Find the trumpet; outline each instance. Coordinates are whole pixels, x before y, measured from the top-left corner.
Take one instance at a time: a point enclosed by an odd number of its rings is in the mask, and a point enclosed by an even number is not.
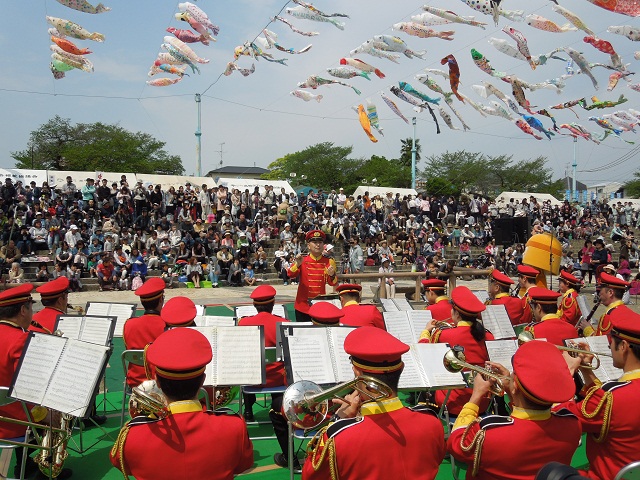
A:
[[[500,396],[504,396],[505,392],[504,387],[504,383],[508,381],[509,378],[495,373],[491,370],[467,363],[464,353],[464,347],[457,345],[448,350],[443,358],[443,364],[447,371],[454,373],[461,372],[464,368],[481,374],[485,379],[492,378],[496,380],[496,382],[491,388],[491,392],[495,395]]]
[[[321,389],[316,383],[306,380],[296,382],[287,388],[283,397],[282,411],[289,422],[295,427],[307,430],[315,428],[325,420],[329,413],[329,399],[342,397],[355,390],[368,399],[367,401],[381,401],[394,396],[393,390],[383,382],[370,376],[360,376],[325,390]]]
[[[568,352],[572,357],[576,357],[579,354],[584,354],[592,356],[596,359],[594,364],[581,364],[581,368],[595,370],[599,368],[601,363],[599,356],[605,356],[612,357],[611,353],[594,352],[577,347],[556,346],[559,350]],[[521,345],[535,339],[531,333],[523,330],[518,336],[518,344]]]

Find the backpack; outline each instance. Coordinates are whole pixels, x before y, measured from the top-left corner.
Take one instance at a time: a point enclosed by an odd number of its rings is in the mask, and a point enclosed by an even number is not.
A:
[[[143,281],[141,277],[137,275],[133,278],[131,285],[131,290],[135,291],[136,290],[143,285]]]

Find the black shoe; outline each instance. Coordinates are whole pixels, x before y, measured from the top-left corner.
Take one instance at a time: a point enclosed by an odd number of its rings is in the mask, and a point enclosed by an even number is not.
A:
[[[55,479],[60,480],[64,480],[69,478],[72,477],[73,473],[71,469],[67,468],[63,468]],[[38,472],[33,478],[33,480],[42,480],[49,479],[49,476],[40,471],[38,471]]]
[[[279,466],[283,468],[288,468],[288,460],[286,456],[282,453],[275,453],[273,459],[274,457],[274,463]],[[294,473],[298,474],[302,474],[302,467],[297,457],[293,460],[293,467]]]
[[[254,422],[255,420],[254,416],[252,412],[253,411],[246,410],[243,415],[246,422]]]
[[[107,422],[107,417],[103,415],[93,415],[86,419],[83,419],[83,423],[85,427],[90,427],[96,425],[102,425]]]

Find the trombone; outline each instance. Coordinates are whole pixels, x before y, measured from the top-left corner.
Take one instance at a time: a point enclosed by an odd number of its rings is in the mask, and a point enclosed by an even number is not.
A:
[[[312,429],[323,423],[330,411],[329,406],[329,399],[336,398],[341,398],[355,390],[368,399],[367,401],[381,401],[394,396],[393,390],[383,382],[372,377],[363,375],[333,387],[323,390],[316,383],[306,380],[296,382],[289,386],[284,393],[282,411],[289,422],[295,427],[307,430]]]
[[[576,357],[579,354],[589,355],[595,357],[595,364],[587,364],[583,363],[580,367],[586,369],[595,370],[600,367],[601,362],[599,357],[602,356],[612,357],[611,353],[595,352],[577,347],[556,346],[559,350],[568,352],[572,357]],[[518,335],[518,345],[520,346],[530,341],[535,340],[534,336],[530,332],[524,331]]]
[[[453,373],[461,372],[464,368],[481,374],[485,379],[492,378],[496,380],[496,383],[491,387],[491,391],[494,395],[501,396],[505,395],[504,385],[510,378],[494,373],[492,370],[467,363],[464,353],[464,347],[457,345],[448,350],[443,358],[443,363],[446,370]]]

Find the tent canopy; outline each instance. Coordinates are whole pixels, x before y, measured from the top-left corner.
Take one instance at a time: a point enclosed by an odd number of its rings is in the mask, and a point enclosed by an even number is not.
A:
[[[377,195],[384,196],[390,191],[394,197],[399,193],[401,198],[410,195],[417,196],[417,191],[413,189],[407,188],[399,188],[385,187],[365,185],[360,185],[355,191],[352,195],[355,199],[356,197],[364,195],[367,190],[372,197]]]
[[[524,199],[530,200],[528,199],[533,196],[540,203],[545,201],[550,200],[552,206],[561,206],[562,202],[554,197],[553,195],[544,193],[526,192],[502,192],[496,199],[496,204],[501,205],[505,205],[509,203],[510,199],[521,201]]]
[[[295,193],[295,190],[291,186],[288,181],[280,180],[242,179],[240,178],[217,178],[218,185],[228,187],[230,190],[237,189],[243,192],[247,189],[252,193],[257,186],[262,194],[266,185],[272,186],[275,193],[279,195],[281,188],[284,188],[287,194]]]

